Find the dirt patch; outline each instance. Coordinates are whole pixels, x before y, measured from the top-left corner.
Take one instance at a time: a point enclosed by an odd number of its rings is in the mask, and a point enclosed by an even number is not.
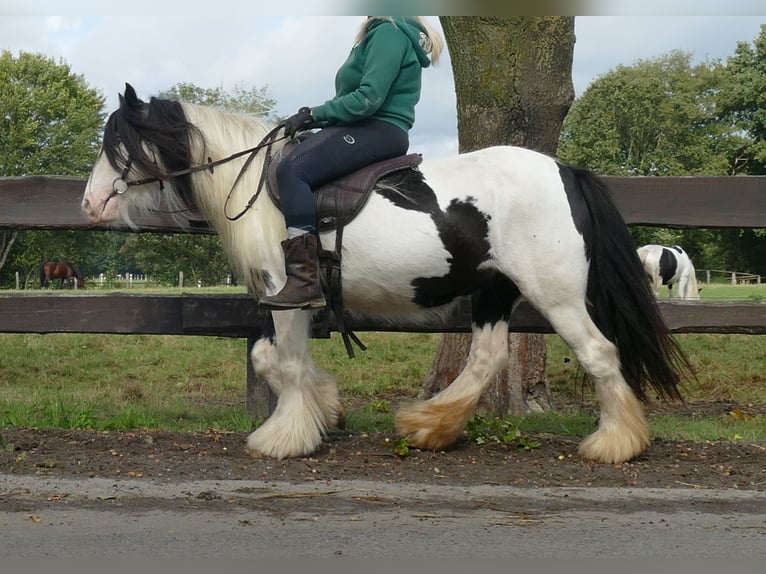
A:
[[[386,433],[367,434],[336,431],[330,434],[318,452],[310,457],[278,461],[250,457],[245,450],[246,433],[178,433],[158,431],[109,432],[77,430],[9,428],[0,430],[0,473],[56,476],[178,480],[235,479],[294,482],[355,479],[452,485],[573,486],[679,488],[731,488],[755,490],[766,490],[766,444],[723,441],[699,443],[655,440],[648,450],[636,459],[622,464],[608,465],[586,462],[577,457],[579,438],[545,435],[532,436],[542,445],[529,451],[512,444],[475,444],[464,441],[443,452],[410,450],[409,456],[399,456],[392,451],[398,437]],[[705,412],[728,412],[732,407],[723,403],[685,406],[691,416],[698,416]]]

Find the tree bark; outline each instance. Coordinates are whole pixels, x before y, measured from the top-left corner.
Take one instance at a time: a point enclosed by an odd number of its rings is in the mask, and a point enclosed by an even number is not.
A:
[[[574,45],[574,17],[518,17],[440,17],[451,58],[457,98],[459,149],[462,153],[494,145],[516,145],[555,155],[562,123],[574,98],[571,70]],[[553,408],[546,373],[546,348],[544,335],[512,332],[509,336],[509,362],[481,398],[478,408],[495,416],[517,415]],[[420,392],[420,398],[428,398],[450,384],[462,370],[470,347],[471,335],[444,334],[430,371]]]
[[[0,231],[0,269],[2,269],[6,262],[11,249],[18,236],[19,231]]]

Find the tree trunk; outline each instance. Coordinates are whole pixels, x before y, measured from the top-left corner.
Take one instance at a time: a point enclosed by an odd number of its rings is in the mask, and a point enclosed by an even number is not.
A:
[[[5,264],[10,251],[18,236],[19,231],[0,231],[0,269],[2,269]]]
[[[555,155],[562,123],[574,98],[571,71],[574,43],[574,17],[518,17],[440,17],[451,56],[457,99],[459,149],[461,153],[495,145],[516,145]],[[510,363],[495,379],[480,400],[479,409],[497,416],[548,410],[552,407],[546,372],[546,349],[544,335],[512,332],[509,336]],[[471,339],[470,335],[445,334],[420,394],[420,398],[427,398],[449,385],[465,365]]]

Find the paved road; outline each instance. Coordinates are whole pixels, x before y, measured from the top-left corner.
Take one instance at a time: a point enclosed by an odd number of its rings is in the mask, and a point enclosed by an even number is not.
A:
[[[165,482],[146,479],[57,479],[42,477],[0,475],[0,556],[5,557],[213,557],[397,557],[566,558],[609,557],[752,558],[766,556],[766,492],[668,489],[465,487],[389,484],[361,481],[336,481],[296,484],[254,481],[209,481]]]

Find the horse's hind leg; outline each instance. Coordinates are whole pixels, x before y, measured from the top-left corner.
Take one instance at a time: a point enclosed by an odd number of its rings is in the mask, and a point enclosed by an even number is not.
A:
[[[465,367],[456,379],[446,388],[429,400],[413,402],[402,405],[397,413],[395,423],[397,433],[410,438],[410,445],[416,448],[438,450],[447,447],[458,439],[475,408],[481,395],[495,375],[506,365],[508,358],[508,323],[503,320],[495,324],[474,325],[471,347]]]
[[[262,336],[254,345],[251,352],[251,358],[256,376],[265,381],[278,397],[276,408],[269,418],[247,438],[247,450],[254,455],[263,455],[280,459],[289,457],[306,456],[315,452],[328,428],[336,425],[342,413],[337,386],[333,377],[316,369],[311,359],[308,348],[310,319],[310,313],[303,311],[281,311],[274,314],[276,325],[267,326]]]
[[[484,391],[495,376],[508,362],[508,323],[512,307],[519,294],[518,289],[506,277],[496,276],[492,287],[473,295],[473,315],[472,342],[465,367],[455,380],[446,388],[429,400],[412,402],[401,406],[396,416],[395,425],[398,433],[409,438],[411,447],[436,450],[449,446],[458,439]]]
[[[575,353],[581,365],[593,380],[600,407],[599,429],[583,440],[579,448],[579,455],[586,459],[606,463],[624,462],[640,454],[650,443],[649,428],[640,402],[622,375],[619,356],[616,346],[605,338],[590,318],[583,303],[570,306],[558,305],[544,313],[556,331]]]

